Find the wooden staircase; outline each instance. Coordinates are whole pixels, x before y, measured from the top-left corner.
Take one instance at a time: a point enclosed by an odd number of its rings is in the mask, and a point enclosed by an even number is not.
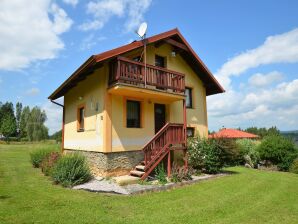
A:
[[[186,148],[186,135],[185,126],[182,124],[172,123],[168,123],[157,133],[153,137],[143,148],[144,156],[144,160],[131,171],[130,175],[139,177],[143,180],[145,180],[158,164],[162,161],[165,156],[169,154],[171,150],[178,146],[181,150]]]

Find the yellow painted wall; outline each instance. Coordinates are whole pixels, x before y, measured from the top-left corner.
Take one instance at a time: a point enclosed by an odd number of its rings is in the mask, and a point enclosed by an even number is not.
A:
[[[158,48],[156,48],[152,45],[148,47],[147,60],[149,64],[154,64],[155,60],[155,54],[166,58],[166,65],[167,69],[176,71],[185,74],[185,83],[186,87],[192,88],[193,108],[187,108],[187,127],[195,127],[195,135],[206,136],[208,135],[207,109],[206,100],[206,91],[201,80],[189,66],[185,60],[177,53],[175,58],[171,56],[172,46],[168,44],[164,44]],[[174,122],[183,123],[183,116],[182,101],[170,104],[170,122]]]
[[[97,70],[85,80],[80,82],[65,95],[65,140],[64,147],[67,149],[73,149],[95,151],[106,152],[110,152],[139,150],[154,136],[154,103],[165,103],[157,99],[142,98],[137,94],[131,98],[131,96],[127,99],[133,99],[141,101],[141,105],[142,121],[141,128],[126,128],[125,105],[126,96],[107,94],[108,64]],[[193,109],[187,109],[187,126],[194,127],[196,131],[196,135],[206,136],[208,132],[206,105],[206,96],[205,89],[202,82],[179,54],[175,57],[171,57],[172,46],[165,44],[156,49],[153,45],[147,47],[147,63],[154,65],[154,60],[155,54],[166,57],[166,66],[168,69],[180,72],[186,74],[186,86],[193,88]],[[172,122],[183,123],[183,115],[182,100],[175,102],[166,104],[166,117],[167,121]],[[86,116],[85,121],[85,132],[77,132],[77,106],[83,103],[86,103],[85,112]],[[125,55],[129,57],[139,56],[141,50],[137,50]],[[97,101],[99,104],[99,108],[96,112],[94,108]],[[93,108],[91,108],[91,100],[93,103]],[[78,100],[81,95],[83,100]]]
[[[107,82],[106,80],[107,76],[107,68],[106,66],[97,70],[92,74],[87,77],[84,81],[79,82],[77,86],[68,91],[64,97],[65,113],[65,122],[64,149],[73,149],[89,151],[103,151],[104,113],[104,96],[106,92]],[[77,132],[77,110],[78,106],[83,104],[85,105],[85,118],[84,122],[85,132]],[[96,112],[96,104],[98,104],[98,109]]]

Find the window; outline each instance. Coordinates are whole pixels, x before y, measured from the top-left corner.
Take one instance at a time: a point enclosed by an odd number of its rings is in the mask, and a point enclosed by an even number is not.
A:
[[[82,106],[78,108],[77,117],[78,115],[77,120],[77,130],[80,131],[84,131],[84,120],[85,112],[85,108],[86,107]]]
[[[126,119],[127,119],[126,123],[128,128],[140,128],[140,102],[138,101],[127,100],[126,106],[127,108]]]
[[[136,56],[138,57],[134,57],[132,60],[136,62],[141,62],[141,56]]]
[[[195,129],[191,127],[187,127],[186,133],[187,131],[187,137],[194,137],[194,135]]]
[[[185,90],[186,100],[186,107],[189,108],[193,108],[192,97],[192,90],[191,88],[187,88],[186,86]]]
[[[165,58],[157,55],[155,55],[155,66],[161,67],[165,68]]]

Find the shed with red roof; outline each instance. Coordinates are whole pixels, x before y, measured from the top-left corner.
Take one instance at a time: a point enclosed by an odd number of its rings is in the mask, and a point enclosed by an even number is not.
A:
[[[218,132],[211,134],[207,137],[212,138],[231,138],[235,139],[242,138],[247,138],[252,139],[259,138],[259,136],[246,132],[235,129],[222,128],[219,132]]]

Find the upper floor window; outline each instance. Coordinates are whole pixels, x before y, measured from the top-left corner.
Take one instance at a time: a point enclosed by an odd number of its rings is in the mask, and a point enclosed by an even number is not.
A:
[[[84,131],[84,122],[85,112],[85,108],[84,106],[80,106],[78,109],[77,114],[77,130],[80,131]]]
[[[132,60],[136,62],[141,62],[141,56],[137,56],[132,59]]]
[[[189,108],[193,108],[192,95],[192,89],[187,87],[185,88],[186,102],[186,107]]]
[[[155,66],[161,67],[165,68],[165,58],[157,55],[155,55]]]
[[[195,131],[196,130],[192,127],[187,127],[186,133],[187,135],[187,137],[194,137]]]
[[[140,114],[141,116],[140,102],[138,101],[127,100],[126,105],[127,109],[126,113],[127,121],[126,121],[128,129],[129,128],[140,128]]]

